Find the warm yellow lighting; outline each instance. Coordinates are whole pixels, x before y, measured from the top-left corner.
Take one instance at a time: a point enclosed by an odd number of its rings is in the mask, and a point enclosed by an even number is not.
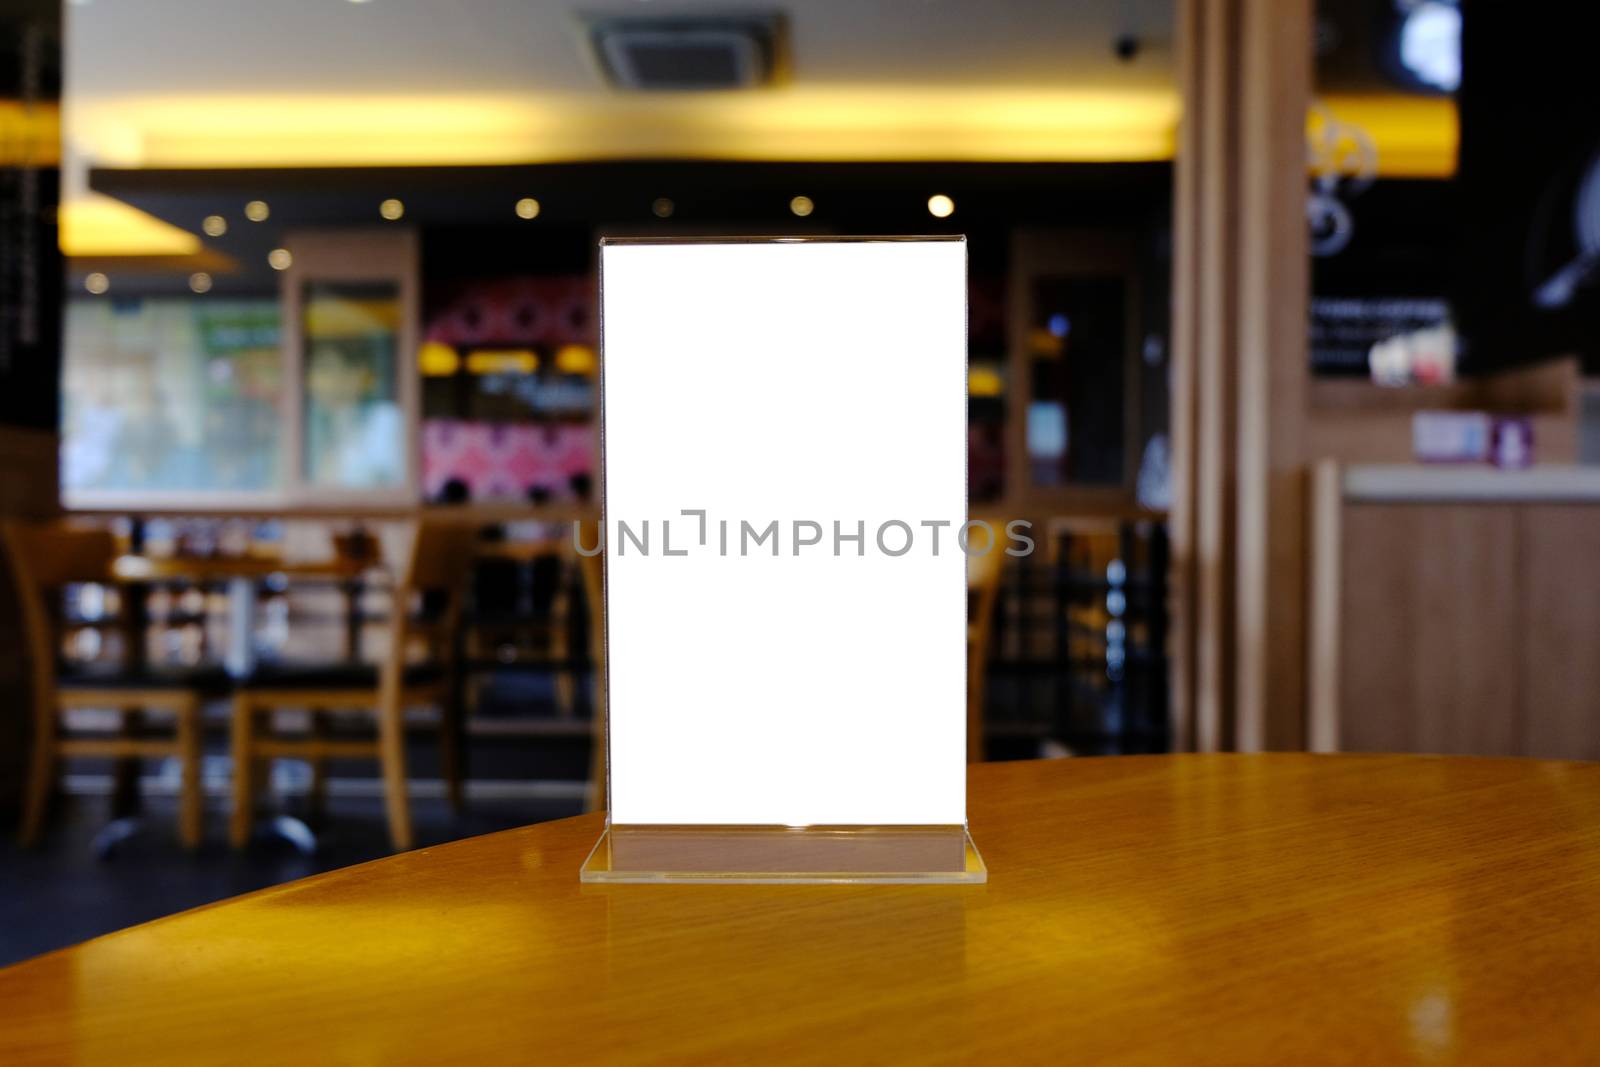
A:
[[[292,264],[292,255],[287,248],[275,248],[269,252],[267,257],[269,265],[276,271],[282,271],[288,269]]]
[[[813,201],[808,197],[802,195],[792,198],[789,205],[792,213],[798,217],[806,217],[812,214],[814,207]]]
[[[419,370],[422,375],[430,377],[448,377],[457,373],[460,363],[458,354],[454,348],[440,342],[425,342],[419,349],[418,358]]]
[[[379,206],[379,213],[383,219],[393,221],[398,220],[404,216],[404,205],[399,199],[389,198],[381,202]]]
[[[171,225],[117,200],[98,194],[89,194],[63,202],[59,212],[59,245],[67,257],[128,256],[185,256],[197,254],[201,249],[200,239],[191,232]]]
[[[928,198],[927,207],[930,214],[937,218],[947,218],[955,211],[955,205],[953,199],[945,194],[936,194]]]
[[[661,197],[652,202],[652,211],[658,218],[668,218],[674,213],[675,207],[674,203],[670,198]]]
[[[318,338],[366,338],[378,333],[393,333],[398,331],[400,320],[400,305],[396,300],[382,298],[366,300],[329,297],[310,300],[306,305],[304,315],[305,333]]]
[[[1003,395],[1004,389],[1003,380],[998,370],[991,366],[975,365],[969,368],[968,394],[973,397],[998,397]]]
[[[91,294],[99,295],[108,291],[110,287],[109,279],[106,274],[99,272],[91,272],[84,278],[84,287]]]
[[[592,375],[597,365],[597,357],[594,349],[586,345],[576,344],[567,344],[557,350],[554,358],[556,370],[566,374],[581,375]]]
[[[538,368],[539,362],[536,354],[530,350],[482,350],[469,353],[466,362],[468,372],[477,375],[500,374],[533,374]]]
[[[524,219],[534,219],[540,214],[541,206],[537,199],[529,197],[518,200],[515,206],[515,210],[518,217]]]
[[[1447,97],[1427,97],[1392,94],[1336,95],[1317,97],[1317,102],[1339,122],[1359,128],[1372,140],[1376,150],[1378,176],[1400,178],[1449,178],[1456,170],[1459,139],[1459,119],[1455,102]],[[1314,114],[1308,117],[1308,131],[1314,127],[1319,118]]]
[[[190,289],[197,294],[204,294],[211,290],[213,283],[211,275],[205,272],[197,272],[190,275],[188,282]]]
[[[1058,89],[953,86],[905,88],[861,85],[787,86],[782,93],[687,94],[667,100],[656,94],[413,94],[332,96],[312,93],[112,95],[73,102],[73,140],[103,166],[152,167],[505,164],[630,157],[756,160],[1108,162],[1163,161],[1173,158],[1180,101],[1168,88]],[[1372,124],[1382,174],[1447,174],[1454,164],[1455,110],[1451,100],[1393,95],[1323,100],[1342,116],[1344,99],[1367,101],[1389,114]]]
[[[0,99],[0,166],[55,167],[61,162],[61,121],[59,104]]]
[[[956,87],[897,88],[859,84],[785,88],[781,94],[686,94],[667,100],[657,94],[415,94],[330,96],[326,94],[128,95],[74,102],[74,134],[104,166],[182,167],[529,163],[627,157],[782,160],[800,157],[836,160],[1125,161],[1170,159],[1179,111],[1177,94],[1166,88],[1105,90]]]
[[[207,236],[219,237],[227,233],[227,222],[221,215],[209,215],[202,221],[202,230]]]
[[[244,208],[244,213],[247,219],[253,222],[264,222],[270,215],[270,209],[268,204],[260,199],[247,202]]]

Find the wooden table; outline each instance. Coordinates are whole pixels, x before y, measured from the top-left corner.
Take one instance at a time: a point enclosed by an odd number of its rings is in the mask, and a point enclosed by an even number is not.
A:
[[[977,766],[972,773],[971,824],[992,880],[974,887],[579,886],[577,868],[601,828],[599,816],[580,817],[432,848],[304,880],[108,936],[0,972],[0,1063],[215,1063],[576,1062],[733,1064],[1034,1063],[1113,1064],[1505,1063],[1523,1067],[1600,1061],[1600,765],[1413,757],[1273,755],[1136,757]]]
[[[227,584],[229,609],[228,644],[223,660],[230,673],[238,677],[249,673],[256,661],[254,640],[258,583],[273,576],[338,580],[346,598],[346,658],[353,661],[360,659],[359,581],[365,574],[382,568],[380,559],[365,560],[339,556],[321,560],[285,560],[277,556],[153,557],[134,554],[118,556],[112,563],[112,574],[132,591],[126,620],[130,649],[141,649],[145,618],[143,590],[148,583],[170,581]]]

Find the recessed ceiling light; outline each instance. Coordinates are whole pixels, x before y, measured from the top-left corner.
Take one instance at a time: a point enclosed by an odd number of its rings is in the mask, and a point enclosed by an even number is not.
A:
[[[110,286],[108,275],[100,272],[91,272],[84,278],[84,287],[91,294],[99,295],[107,292]]]
[[[652,204],[652,211],[658,218],[667,218],[673,215],[675,208],[674,202],[668,198],[662,197],[656,199]]]
[[[790,199],[790,210],[795,216],[802,217],[810,216],[814,209],[814,202],[808,197],[801,195]]]
[[[289,250],[285,248],[275,248],[269,252],[267,257],[269,265],[275,270],[280,271],[286,270],[292,263],[292,256]]]
[[[517,200],[515,207],[516,215],[523,219],[533,219],[539,215],[541,208],[540,202],[536,198],[527,197]]]
[[[203,232],[209,236],[216,237],[224,235],[227,231],[227,222],[222,216],[213,214],[206,217],[202,223]]]
[[[927,208],[930,214],[937,218],[947,218],[953,213],[955,206],[953,199],[945,194],[935,194],[928,199]]]
[[[270,216],[270,209],[267,203],[261,200],[251,200],[244,206],[244,213],[246,218],[253,222],[263,222]]]
[[[404,204],[398,199],[390,198],[383,200],[379,206],[379,213],[384,219],[392,221],[400,219],[404,213]]]
[[[213,283],[210,275],[205,272],[196,272],[189,277],[188,283],[191,290],[199,295],[210,291]]]

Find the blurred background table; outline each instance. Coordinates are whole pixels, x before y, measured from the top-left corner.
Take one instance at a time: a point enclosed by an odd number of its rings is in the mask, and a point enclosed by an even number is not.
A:
[[[161,557],[127,553],[113,560],[112,573],[131,593],[127,625],[132,636],[128,646],[137,652],[144,648],[140,635],[147,624],[143,604],[143,588],[151,583],[176,581],[198,584],[226,584],[229,604],[228,646],[223,658],[228,671],[238,677],[249,673],[256,661],[255,636],[258,583],[274,577],[338,581],[346,599],[345,658],[359,660],[361,616],[359,609],[360,578],[382,565],[378,559],[336,555],[322,560],[287,560],[275,555],[183,556]]]
[[[0,1062],[35,1063],[594,1061],[736,1063],[808,1062],[1568,1063],[1596,1055],[1600,1005],[1600,764],[1400,756],[1215,755],[984,764],[971,769],[971,827],[991,874],[977,887],[579,886],[577,868],[602,828],[598,814],[533,826],[352,867],[145,925],[0,971]]]

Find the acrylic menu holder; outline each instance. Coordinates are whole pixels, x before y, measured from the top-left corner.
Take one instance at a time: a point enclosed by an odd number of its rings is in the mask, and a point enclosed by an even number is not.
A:
[[[965,825],[966,695],[966,264],[963,238],[606,240],[601,243],[601,430],[605,628],[603,675],[608,823],[579,872],[584,883],[983,883],[988,873]],[[817,378],[817,358],[849,370],[839,379]]]

